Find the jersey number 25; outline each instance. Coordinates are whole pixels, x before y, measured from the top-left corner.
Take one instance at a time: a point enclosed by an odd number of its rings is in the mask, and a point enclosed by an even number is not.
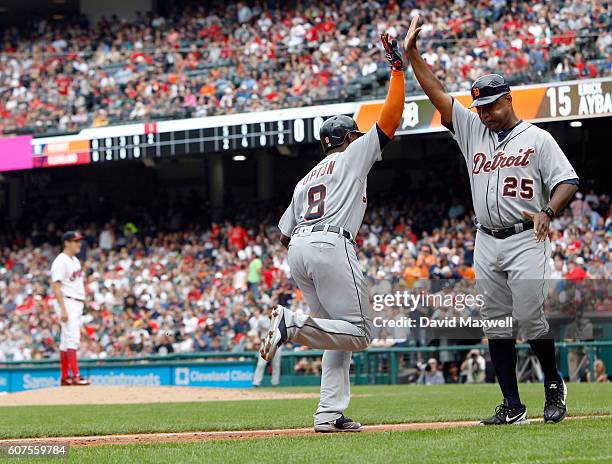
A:
[[[323,216],[325,208],[326,186],[323,184],[319,184],[309,188],[307,196],[308,208],[306,213],[304,217],[305,220],[312,220],[317,219]]]
[[[527,200],[531,200],[534,195],[534,191],[533,187],[534,183],[534,180],[530,178],[523,178],[519,179],[513,176],[507,176],[503,182],[504,184],[502,196],[507,197],[516,198],[517,196],[517,190],[520,182],[520,191],[518,191],[518,195],[523,199]]]

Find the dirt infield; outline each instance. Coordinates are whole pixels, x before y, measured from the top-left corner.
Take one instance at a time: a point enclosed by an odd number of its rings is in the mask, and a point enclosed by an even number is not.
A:
[[[281,392],[270,389],[239,389],[184,387],[139,387],[117,386],[108,387],[90,386],[88,387],[62,387],[20,392],[0,396],[0,406],[29,406],[52,405],[101,404],[169,403],[180,402],[225,401],[318,398],[319,393],[299,393]]]
[[[311,436],[318,435],[310,428],[259,430],[197,432],[157,433],[92,436],[70,437],[57,437],[35,438],[0,440],[0,447],[15,445],[31,445],[43,443],[47,445],[94,446],[117,444],[143,444],[166,443],[181,443],[216,440],[248,439],[295,436]],[[391,424],[369,425],[363,427],[363,433],[370,433],[396,431],[410,431],[444,429],[448,428],[480,426],[478,421],[453,421],[447,422],[409,423]],[[568,418],[565,420],[577,420],[611,416],[577,416]],[[542,419],[531,419],[530,422],[542,422]]]

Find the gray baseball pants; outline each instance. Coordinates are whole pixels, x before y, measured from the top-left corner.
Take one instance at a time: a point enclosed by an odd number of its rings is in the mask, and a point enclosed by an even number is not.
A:
[[[288,257],[291,274],[301,291],[311,311],[308,315],[285,311],[288,339],[312,348],[325,350],[322,360],[321,394],[319,406],[314,416],[315,425],[332,421],[340,417],[350,402],[350,383],[349,376],[351,352],[365,349],[371,341],[372,320],[366,279],[361,272],[354,244],[339,234],[328,232],[310,232],[293,235],[289,246]]]
[[[482,311],[483,319],[488,320],[502,319],[511,315],[514,322],[519,324],[522,334],[529,339],[535,339],[545,336],[550,328],[544,314],[544,304],[548,289],[550,274],[549,260],[551,253],[551,246],[548,238],[543,242],[535,242],[533,230],[527,230],[504,239],[495,238],[481,231],[477,231],[474,256],[474,263],[477,289],[484,297],[485,302]],[[512,328],[491,327],[485,329],[485,334],[490,338],[513,338]]]
[[[272,363],[272,367],[271,386],[277,386],[279,385],[281,369],[282,349],[282,346],[278,348],[278,349],[274,357],[271,362]],[[266,365],[269,363],[260,356],[258,356],[258,360],[255,371],[253,381],[253,386],[260,386],[264,376],[265,370]]]

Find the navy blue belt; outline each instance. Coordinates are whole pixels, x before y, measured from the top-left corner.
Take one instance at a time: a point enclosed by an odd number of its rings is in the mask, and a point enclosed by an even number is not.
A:
[[[504,228],[495,228],[495,229],[486,227],[481,224],[477,224],[477,228],[482,231],[489,235],[499,239],[504,239],[521,232],[528,230],[533,229],[534,225],[533,221],[528,221],[520,222],[511,226]]]

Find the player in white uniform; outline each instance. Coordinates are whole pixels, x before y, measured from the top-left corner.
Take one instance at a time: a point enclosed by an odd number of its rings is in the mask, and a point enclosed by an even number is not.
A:
[[[349,373],[351,352],[365,349],[370,344],[372,323],[366,280],[359,266],[354,239],[361,225],[366,207],[366,191],[367,175],[375,162],[381,160],[381,151],[393,136],[400,123],[404,105],[404,76],[402,58],[396,42],[383,33],[381,39],[392,69],[389,91],[377,122],[365,135],[359,131],[354,120],[347,116],[335,116],[325,121],[320,130],[320,137],[326,157],[296,184],[291,203],[280,220],[281,241],[288,249],[288,258],[292,277],[300,288],[310,309],[310,315],[299,315],[279,305],[272,312],[272,326],[260,351],[263,358],[269,360],[273,358],[279,346],[289,340],[317,349],[325,349],[322,362],[321,399],[314,417],[315,432],[361,431],[361,425],[342,415],[350,401],[350,386]]]
[[[77,353],[80,343],[80,336],[85,296],[84,280],[80,263],[76,255],[80,252],[82,236],[78,232],[68,231],[63,236],[63,251],[54,260],[51,267],[52,290],[56,300],[56,311],[60,319],[61,327],[60,352],[61,385],[65,386],[76,385],[90,385],[89,380],[83,378],[80,374],[78,366]]]
[[[478,289],[485,297],[482,313],[484,319],[491,321],[511,316],[518,323],[538,358],[545,376],[545,395],[544,418],[546,422],[560,422],[567,413],[565,401],[567,389],[557,370],[554,340],[548,337],[549,326],[544,315],[544,303],[549,275],[550,243],[547,236],[550,220],[564,208],[577,190],[578,177],[565,155],[549,133],[518,118],[514,112],[509,87],[502,76],[495,74],[483,76],[473,83],[471,92],[476,113],[467,109],[449,95],[419,54],[416,43],[420,28],[413,20],[405,45],[414,72],[422,88],[441,115],[443,123],[451,131],[465,158],[468,169],[478,230],[476,238],[474,260]],[[484,426],[527,422],[527,410],[520,400],[516,375],[517,356],[512,328],[491,327],[486,329],[491,357],[504,399],[493,416],[481,422]]]

